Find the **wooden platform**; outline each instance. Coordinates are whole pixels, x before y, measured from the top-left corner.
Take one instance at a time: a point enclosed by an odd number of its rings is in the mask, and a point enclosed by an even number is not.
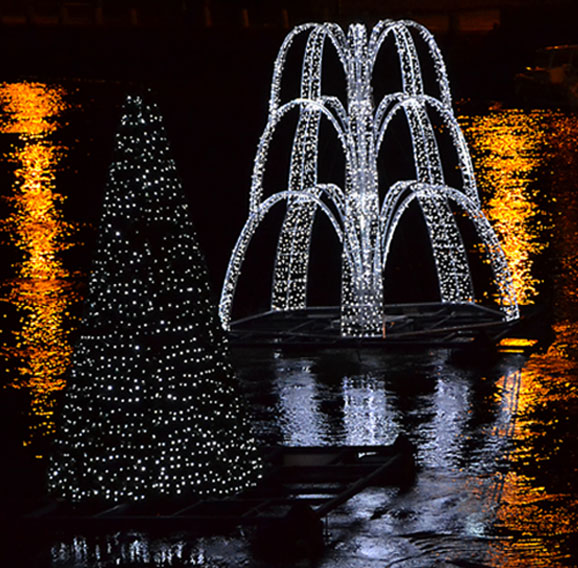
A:
[[[382,336],[377,338],[345,338],[340,336],[339,307],[315,307],[286,312],[270,311],[235,321],[231,323],[230,340],[232,345],[238,347],[300,347],[304,348],[339,347],[399,348],[431,346],[457,348],[471,344],[482,336],[497,344],[502,338],[534,316],[535,310],[527,311],[519,320],[505,323],[502,312],[475,304],[418,303],[386,305]]]
[[[295,510],[306,511],[311,518],[320,520],[354,495],[371,485],[406,485],[412,483],[414,472],[413,448],[405,438],[400,437],[391,446],[289,447],[279,447],[268,451],[264,457],[266,465],[264,476],[258,485],[253,489],[226,499],[216,500],[178,501],[153,504],[120,504],[110,508],[74,508],[62,503],[52,503],[23,517],[21,522],[31,528],[55,531],[104,531],[130,529],[157,530],[187,530],[204,533],[211,533],[227,531],[241,525],[272,525],[277,522],[283,523]]]

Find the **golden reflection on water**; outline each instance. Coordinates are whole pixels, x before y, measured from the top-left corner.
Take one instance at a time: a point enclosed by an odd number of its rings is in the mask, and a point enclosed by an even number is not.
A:
[[[568,403],[578,399],[576,380],[570,382],[562,377],[575,376],[575,363],[569,361],[554,343],[545,353],[533,355],[520,373],[515,418],[509,440],[513,449],[509,456],[510,467],[497,482],[500,488],[496,511],[496,529],[505,537],[490,544],[488,553],[491,567],[518,568],[524,566],[551,567],[568,565],[572,560],[572,543],[578,522],[578,500],[573,485],[565,485],[564,477],[573,478],[575,464],[565,460],[561,446],[567,433],[567,425],[560,420],[560,413],[568,408]]]
[[[544,148],[546,135],[544,119],[549,117],[548,111],[534,111],[529,113],[518,110],[507,110],[476,116],[464,116],[460,117],[468,143],[472,149],[474,166],[485,213],[496,231],[509,265],[518,302],[522,305],[534,304],[537,294],[537,287],[540,282],[533,270],[534,256],[546,247],[544,240],[543,213],[536,201],[537,191],[533,185],[538,171],[544,160]]]
[[[575,481],[576,477],[575,449],[578,441],[575,424],[578,408],[578,297],[576,290],[578,279],[578,204],[575,174],[578,169],[578,116],[546,111],[530,113],[526,121],[520,111],[510,111],[503,122],[524,127],[505,138],[508,148],[514,148],[512,138],[525,132],[526,142],[518,147],[522,157],[520,174],[505,161],[503,169],[514,185],[521,179],[520,187],[534,179],[538,167],[542,167],[549,179],[547,185],[548,195],[541,197],[548,202],[554,221],[551,228],[549,257],[556,260],[548,276],[553,302],[552,341],[543,351],[532,354],[520,372],[515,415],[511,437],[510,466],[499,482],[501,490],[496,509],[496,527],[506,537],[491,544],[489,552],[489,565],[516,568],[523,566],[550,567],[574,565],[578,506]],[[528,202],[518,210],[520,215],[528,215],[529,226],[533,215],[539,214],[536,197],[524,190],[518,195],[526,197]],[[541,249],[535,244],[540,230],[523,232],[524,219],[513,225],[520,227],[532,253]],[[489,159],[491,173],[499,169],[498,162]],[[501,120],[488,118],[490,124],[502,124]],[[526,284],[526,291],[532,290],[530,277],[530,285]],[[501,180],[500,174],[496,171],[495,180]],[[488,148],[494,147],[496,143],[488,142]]]
[[[64,97],[66,93],[61,87],[50,87],[41,83],[22,82],[20,83],[0,83],[0,103],[3,114],[0,132],[6,134],[17,134],[21,140],[35,140],[42,139],[53,133],[60,127],[56,119],[67,107]]]
[[[60,128],[60,114],[67,108],[64,89],[39,83],[0,83],[0,134],[16,135],[16,140],[11,152],[0,157],[4,164],[15,168],[11,195],[6,198],[10,207],[10,215],[0,223],[4,239],[20,250],[20,259],[13,267],[13,277],[4,284],[1,298],[17,307],[20,317],[20,329],[14,330],[14,343],[5,349],[5,356],[17,362],[16,375],[10,386],[29,389],[31,396],[31,428],[25,446],[38,437],[52,433],[54,429],[54,392],[64,388],[63,374],[69,363],[72,349],[68,339],[67,322],[70,304],[79,299],[72,276],[63,266],[60,253],[70,246],[70,226],[63,221],[60,206],[64,198],[55,191],[55,176],[68,149],[55,143],[50,137]]]

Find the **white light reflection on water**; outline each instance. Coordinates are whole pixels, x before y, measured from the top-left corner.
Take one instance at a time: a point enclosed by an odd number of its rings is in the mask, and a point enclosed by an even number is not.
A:
[[[319,408],[319,388],[314,376],[310,372],[306,361],[298,361],[296,366],[290,366],[287,361],[283,361],[276,377],[275,388],[278,399],[278,415],[279,425],[283,434],[283,443],[289,446],[323,445],[327,443],[327,432]]]
[[[458,380],[454,377],[439,376],[431,402],[433,417],[431,422],[423,424],[420,436],[423,441],[420,445],[419,451],[421,460],[430,467],[442,467],[446,468],[455,461],[454,457],[459,456],[464,428],[470,409],[471,400],[470,386],[467,382]]]
[[[399,431],[395,413],[381,379],[377,378],[369,371],[364,374],[354,373],[329,381],[322,380],[327,372],[327,359],[314,356],[313,360],[301,359],[296,360],[277,358],[274,370],[277,418],[282,435],[282,443],[292,446],[308,446],[338,444],[359,445],[372,445],[392,443]],[[346,371],[353,366],[342,356],[340,363],[345,362]]]
[[[373,377],[363,376],[354,378],[344,377],[342,382],[343,402],[343,424],[345,443],[349,445],[375,445],[392,443],[399,429],[394,418],[395,414],[388,400],[383,383]]]
[[[94,568],[102,566],[118,565],[168,567],[173,566],[185,566],[209,568],[220,568],[231,565],[229,561],[247,554],[244,545],[224,537],[206,538],[195,538],[185,533],[179,533],[163,538],[151,538],[148,534],[135,531],[95,537],[77,536],[53,545],[51,549],[51,565],[56,568],[72,568],[80,566]]]
[[[433,364],[430,380],[437,381],[434,389],[409,410],[419,427],[415,433],[407,432],[417,443],[418,458],[421,467],[414,486],[406,492],[375,488],[366,490],[347,503],[331,520],[335,546],[323,566],[347,566],[353,568],[376,565],[414,567],[441,565],[484,565],[491,543],[507,543],[511,539],[496,534],[493,529],[503,498],[505,474],[515,423],[523,358],[515,356],[497,369],[488,369],[489,377],[481,378],[446,364],[444,377],[436,377],[439,367]],[[477,406],[486,405],[482,424],[470,425]],[[487,382],[488,392],[479,397],[474,380]],[[505,566],[509,564],[488,564],[488,566]]]
[[[264,376],[248,383],[246,379],[256,371],[250,363],[239,374],[247,390],[264,392],[263,404],[253,404],[259,418],[274,409],[280,410],[281,436],[286,442],[325,443],[330,439],[360,441],[355,437],[365,430],[379,440],[398,427],[416,441],[420,469],[415,484],[406,492],[386,487],[368,488],[329,516],[329,546],[318,568],[367,568],[387,566],[418,567],[444,565],[522,568],[532,555],[545,554],[544,561],[535,565],[553,568],[559,556],[536,535],[513,541],[512,515],[538,515],[525,519],[536,525],[541,508],[527,499],[548,497],[531,489],[531,482],[510,469],[515,461],[513,439],[524,436],[527,426],[517,420],[527,415],[527,406],[539,402],[531,393],[536,390],[535,382],[521,366],[527,364],[523,356],[513,355],[485,371],[482,377],[476,370],[458,369],[446,362],[440,375],[440,353],[412,360],[424,375],[422,393],[399,391],[409,378],[405,370],[409,361],[402,355],[364,359],[372,371],[356,378],[343,377],[335,382],[320,382],[314,356],[277,358],[267,384]],[[100,545],[101,554],[107,549],[106,558],[118,558],[121,563],[149,562],[159,566],[190,566],[264,568],[270,565],[254,557],[245,538],[238,536],[197,539],[184,535],[163,539],[133,534],[131,544],[123,534]],[[53,567],[97,568],[108,565],[96,557],[94,540],[78,540],[53,548]],[[391,374],[385,381],[376,369],[390,365]],[[249,392],[254,401],[259,401],[259,393]],[[273,399],[265,392],[272,386]],[[501,531],[495,528],[507,523]],[[282,388],[286,378],[288,388]]]
[[[548,277],[554,279],[555,341],[549,349],[528,359],[511,355],[494,365],[458,369],[447,358],[447,352],[362,356],[354,370],[346,355],[326,357],[320,354],[302,356],[245,353],[237,359],[241,377],[256,416],[259,439],[296,445],[389,442],[399,430],[415,441],[420,469],[414,486],[404,493],[388,487],[365,490],[329,517],[329,547],[318,568],[347,568],[451,566],[482,566],[506,568],[575,566],[577,557],[572,550],[578,524],[575,421],[578,414],[578,354],[576,284],[578,213],[575,172],[578,168],[578,119],[544,112],[540,116],[540,145],[508,143],[506,154],[498,142],[485,141],[482,150],[496,160],[488,162],[487,172],[500,172],[500,159],[508,160],[508,181],[517,179],[511,152],[524,158],[524,183],[511,209],[528,204],[535,220],[548,218],[538,211],[534,186],[538,167],[556,172],[551,206],[557,207],[554,246],[559,263]],[[141,550],[139,558],[158,559],[158,565],[263,568],[268,565],[251,556],[245,537],[196,539],[182,535],[169,539],[135,536],[143,549],[129,547],[126,534],[122,544],[85,539],[53,545],[54,567],[102,568],[119,558],[119,565],[132,563],[130,550]],[[542,282],[533,262],[543,251],[545,227],[527,227],[521,253],[532,247],[532,254],[522,257],[521,286],[534,301]],[[476,122],[468,137],[502,136],[500,116]],[[532,127],[510,132],[511,136],[532,136]],[[509,113],[506,119],[524,122],[523,112]],[[553,166],[544,148],[561,156]],[[171,552],[176,541],[182,544],[177,552]],[[506,230],[515,237],[515,223]],[[503,217],[518,222],[518,215]],[[530,125],[537,125],[535,114]],[[506,187],[510,182],[496,181]]]

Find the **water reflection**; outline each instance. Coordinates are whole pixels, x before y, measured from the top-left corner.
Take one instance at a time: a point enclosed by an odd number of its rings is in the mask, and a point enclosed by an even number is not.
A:
[[[424,442],[420,446],[420,458],[431,467],[446,467],[456,466],[456,459],[462,452],[464,431],[471,408],[471,387],[467,382],[449,374],[438,378],[431,402],[432,420],[422,424],[421,436]]]
[[[247,553],[243,545],[222,537],[210,539],[196,538],[186,534],[179,534],[166,538],[151,537],[147,534],[135,531],[102,536],[93,539],[80,536],[73,537],[52,546],[51,551],[51,564],[54,568],[83,566],[88,567],[109,566],[111,561],[116,565],[145,566],[187,566],[209,568],[232,566],[228,561]]]
[[[11,196],[5,198],[10,208],[9,216],[1,222],[0,228],[6,240],[20,251],[18,262],[13,266],[14,276],[2,285],[2,298],[17,308],[20,318],[20,326],[13,330],[13,343],[3,350],[6,357],[16,362],[16,375],[10,385],[15,388],[28,388],[31,395],[31,429],[25,445],[30,444],[33,439],[53,433],[54,427],[54,392],[64,388],[63,374],[69,363],[71,353],[67,323],[70,305],[79,299],[73,277],[63,264],[60,253],[71,246],[70,235],[72,227],[63,219],[61,207],[64,197],[55,191],[55,177],[68,150],[51,137],[61,128],[62,113],[67,109],[65,89],[38,83],[0,83],[0,106],[2,110],[0,133],[16,136],[11,151],[1,156],[2,162],[15,170]]]
[[[571,552],[578,519],[578,501],[572,481],[575,475],[574,466],[570,458],[575,450],[576,436],[569,433],[570,421],[560,420],[560,411],[567,408],[569,401],[574,408],[571,415],[575,416],[577,391],[564,380],[561,385],[552,368],[560,368],[555,360],[555,347],[544,354],[533,356],[528,362],[521,373],[515,424],[511,435],[512,451],[509,455],[509,468],[502,476],[494,529],[498,535],[507,535],[507,547],[503,540],[496,540],[490,548],[489,555],[494,566],[556,566],[573,565]],[[565,451],[562,447],[565,439],[569,442]]]
[[[548,567],[573,565],[572,540],[578,517],[572,467],[562,466],[573,461],[560,449],[577,409],[578,389],[576,359],[568,356],[568,345],[578,345],[578,332],[565,327],[555,327],[560,339],[544,352],[532,355],[506,354],[499,361],[482,369],[457,367],[450,363],[447,350],[408,355],[365,352],[359,358],[359,369],[348,368],[348,358],[341,354],[338,365],[329,365],[323,354],[305,357],[277,357],[271,368],[284,441],[303,444],[326,443],[374,444],[390,442],[397,431],[405,431],[416,443],[420,470],[415,487],[400,495],[385,489],[367,490],[348,504],[342,518],[338,515],[329,520],[340,554],[331,553],[321,566],[348,566],[354,556],[360,563],[382,561],[388,565],[421,566],[440,559],[457,564],[517,568],[530,565]],[[575,452],[577,445],[575,433],[566,452]],[[254,369],[247,367],[247,374],[254,375]],[[568,415],[566,423],[559,416]]]
[[[352,378],[344,377],[342,381],[343,403],[343,423],[345,443],[349,445],[375,445],[392,443],[399,429],[395,419],[396,415],[385,390],[383,382],[370,375]]]
[[[278,417],[283,437],[283,443],[289,446],[323,445],[327,443],[326,424],[320,415],[318,386],[314,376],[310,372],[306,360],[299,360],[294,366],[285,361],[276,376],[276,392],[278,399]]]
[[[277,365],[272,369],[275,378],[276,416],[281,432],[281,443],[293,446],[306,446],[339,444],[358,445],[373,445],[392,443],[399,431],[399,426],[396,421],[397,414],[388,397],[383,381],[370,372],[335,376],[334,362],[328,366],[327,358],[322,355],[307,359],[276,358]],[[352,368],[346,356],[340,355],[339,362],[347,368]],[[365,356],[365,362],[370,365],[373,358]],[[352,359],[357,359],[356,354],[351,352]]]
[[[513,353],[480,368],[455,366],[445,350],[415,353],[310,353],[305,356],[245,351],[235,357],[239,375],[256,417],[257,437],[265,444],[277,442],[293,445],[389,443],[401,431],[416,443],[420,470],[415,486],[405,493],[378,487],[362,493],[329,519],[330,548],[318,567],[344,568],[381,565],[412,567],[435,565],[550,568],[576,565],[576,527],[578,523],[578,490],[576,486],[578,393],[578,204],[575,174],[578,169],[578,118],[557,113],[504,111],[477,117],[462,117],[473,153],[487,213],[499,232],[514,273],[518,295],[522,303],[543,302],[540,266],[548,252],[548,286],[554,308],[553,342],[546,350],[527,357]],[[26,385],[35,377],[44,389],[59,388],[59,364],[66,365],[67,350],[49,358],[53,346],[66,341],[63,324],[70,300],[65,287],[73,280],[60,263],[59,254],[66,245],[67,228],[59,216],[53,183],[65,150],[50,143],[49,135],[61,110],[45,110],[31,118],[30,135],[21,134],[16,111],[7,112],[2,128],[18,136],[18,148],[9,159],[17,161],[18,174],[14,186],[12,232],[20,240],[26,271],[10,282],[14,302],[26,313],[18,352],[26,355]],[[162,539],[134,532],[103,537],[76,536],[51,545],[52,566],[91,566],[150,564],[173,566],[262,566],[252,556],[245,538],[239,535],[199,539],[184,534]],[[35,180],[38,201],[32,189],[24,191],[28,180]],[[34,240],[34,230],[42,225],[44,237]],[[5,92],[1,103],[8,109]],[[528,345],[518,340],[512,347]],[[552,214],[552,227],[545,222]]]
[[[496,231],[512,272],[513,282],[518,301],[521,305],[534,304],[538,292],[537,287],[541,281],[533,267],[535,256],[545,249],[545,214],[539,205],[537,198],[536,180],[539,170],[544,165],[546,138],[546,131],[553,115],[550,111],[535,111],[528,113],[517,110],[507,110],[480,115],[459,117],[469,144],[472,150],[474,166],[485,213]]]
[[[551,179],[551,202],[556,221],[553,228],[552,241],[553,256],[556,260],[551,275],[553,318],[553,341],[546,351],[532,355],[521,373],[516,424],[512,434],[513,450],[510,456],[510,469],[505,475],[502,498],[497,514],[496,529],[502,534],[512,535],[508,546],[492,545],[490,556],[495,565],[514,566],[576,566],[576,527],[578,523],[578,498],[575,480],[578,439],[575,422],[578,411],[578,306],[576,290],[578,259],[578,204],[575,172],[578,167],[578,117],[556,114],[551,117],[546,156],[555,175]],[[507,560],[515,550],[520,561]]]
[[[576,195],[575,171],[578,166],[578,117],[559,113],[542,113],[537,135],[543,143],[541,158],[545,164],[548,194],[547,200],[554,218],[550,243],[549,283],[551,287],[553,316],[551,345],[543,352],[533,354],[520,372],[515,417],[511,434],[511,450],[508,454],[508,469],[502,473],[494,528],[500,538],[493,540],[489,547],[487,563],[493,566],[520,567],[529,566],[576,566],[576,527],[578,523],[578,503],[576,482],[576,453],[578,438],[574,424],[578,411],[578,333],[577,326],[578,306],[576,290],[578,258],[578,202]]]

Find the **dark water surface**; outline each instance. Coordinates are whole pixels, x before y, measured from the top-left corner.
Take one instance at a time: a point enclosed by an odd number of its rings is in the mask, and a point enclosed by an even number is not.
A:
[[[414,486],[404,492],[389,488],[367,489],[329,517],[329,546],[318,566],[343,568],[452,566],[553,567],[578,565],[578,349],[576,288],[578,265],[578,117],[551,110],[488,109],[474,114],[463,104],[457,112],[471,149],[485,211],[498,232],[513,272],[518,296],[524,305],[539,304],[546,307],[545,327],[549,340],[528,355],[514,348],[496,360],[474,365],[457,365],[447,349],[389,353],[359,350],[294,353],[239,349],[232,354],[255,419],[256,434],[262,444],[282,443],[290,445],[390,443],[401,432],[415,442],[420,469]],[[41,479],[80,313],[94,235],[123,85],[68,81],[52,84],[24,81],[0,84],[0,235],[2,240],[0,268],[0,328],[2,364],[0,443],[11,467],[1,495],[9,510],[43,495]],[[29,535],[1,547],[17,557],[32,549],[27,566],[90,567],[129,565],[231,567],[269,565],[254,557],[242,532],[225,537],[193,538],[183,533],[162,537],[137,533],[66,537],[28,546],[40,535]],[[187,115],[187,96],[195,90],[189,85],[180,90],[173,106],[165,104],[169,128],[199,234],[215,284],[223,277],[224,263],[246,213],[249,179],[219,190],[225,174],[203,160],[212,150],[190,140],[194,130],[210,146],[212,128],[199,109]],[[249,171],[256,138],[244,139],[239,128],[236,139],[223,142],[224,156],[231,155],[230,176],[240,177]],[[214,204],[225,199],[236,206],[220,210]],[[163,92],[165,103],[173,93]]]

